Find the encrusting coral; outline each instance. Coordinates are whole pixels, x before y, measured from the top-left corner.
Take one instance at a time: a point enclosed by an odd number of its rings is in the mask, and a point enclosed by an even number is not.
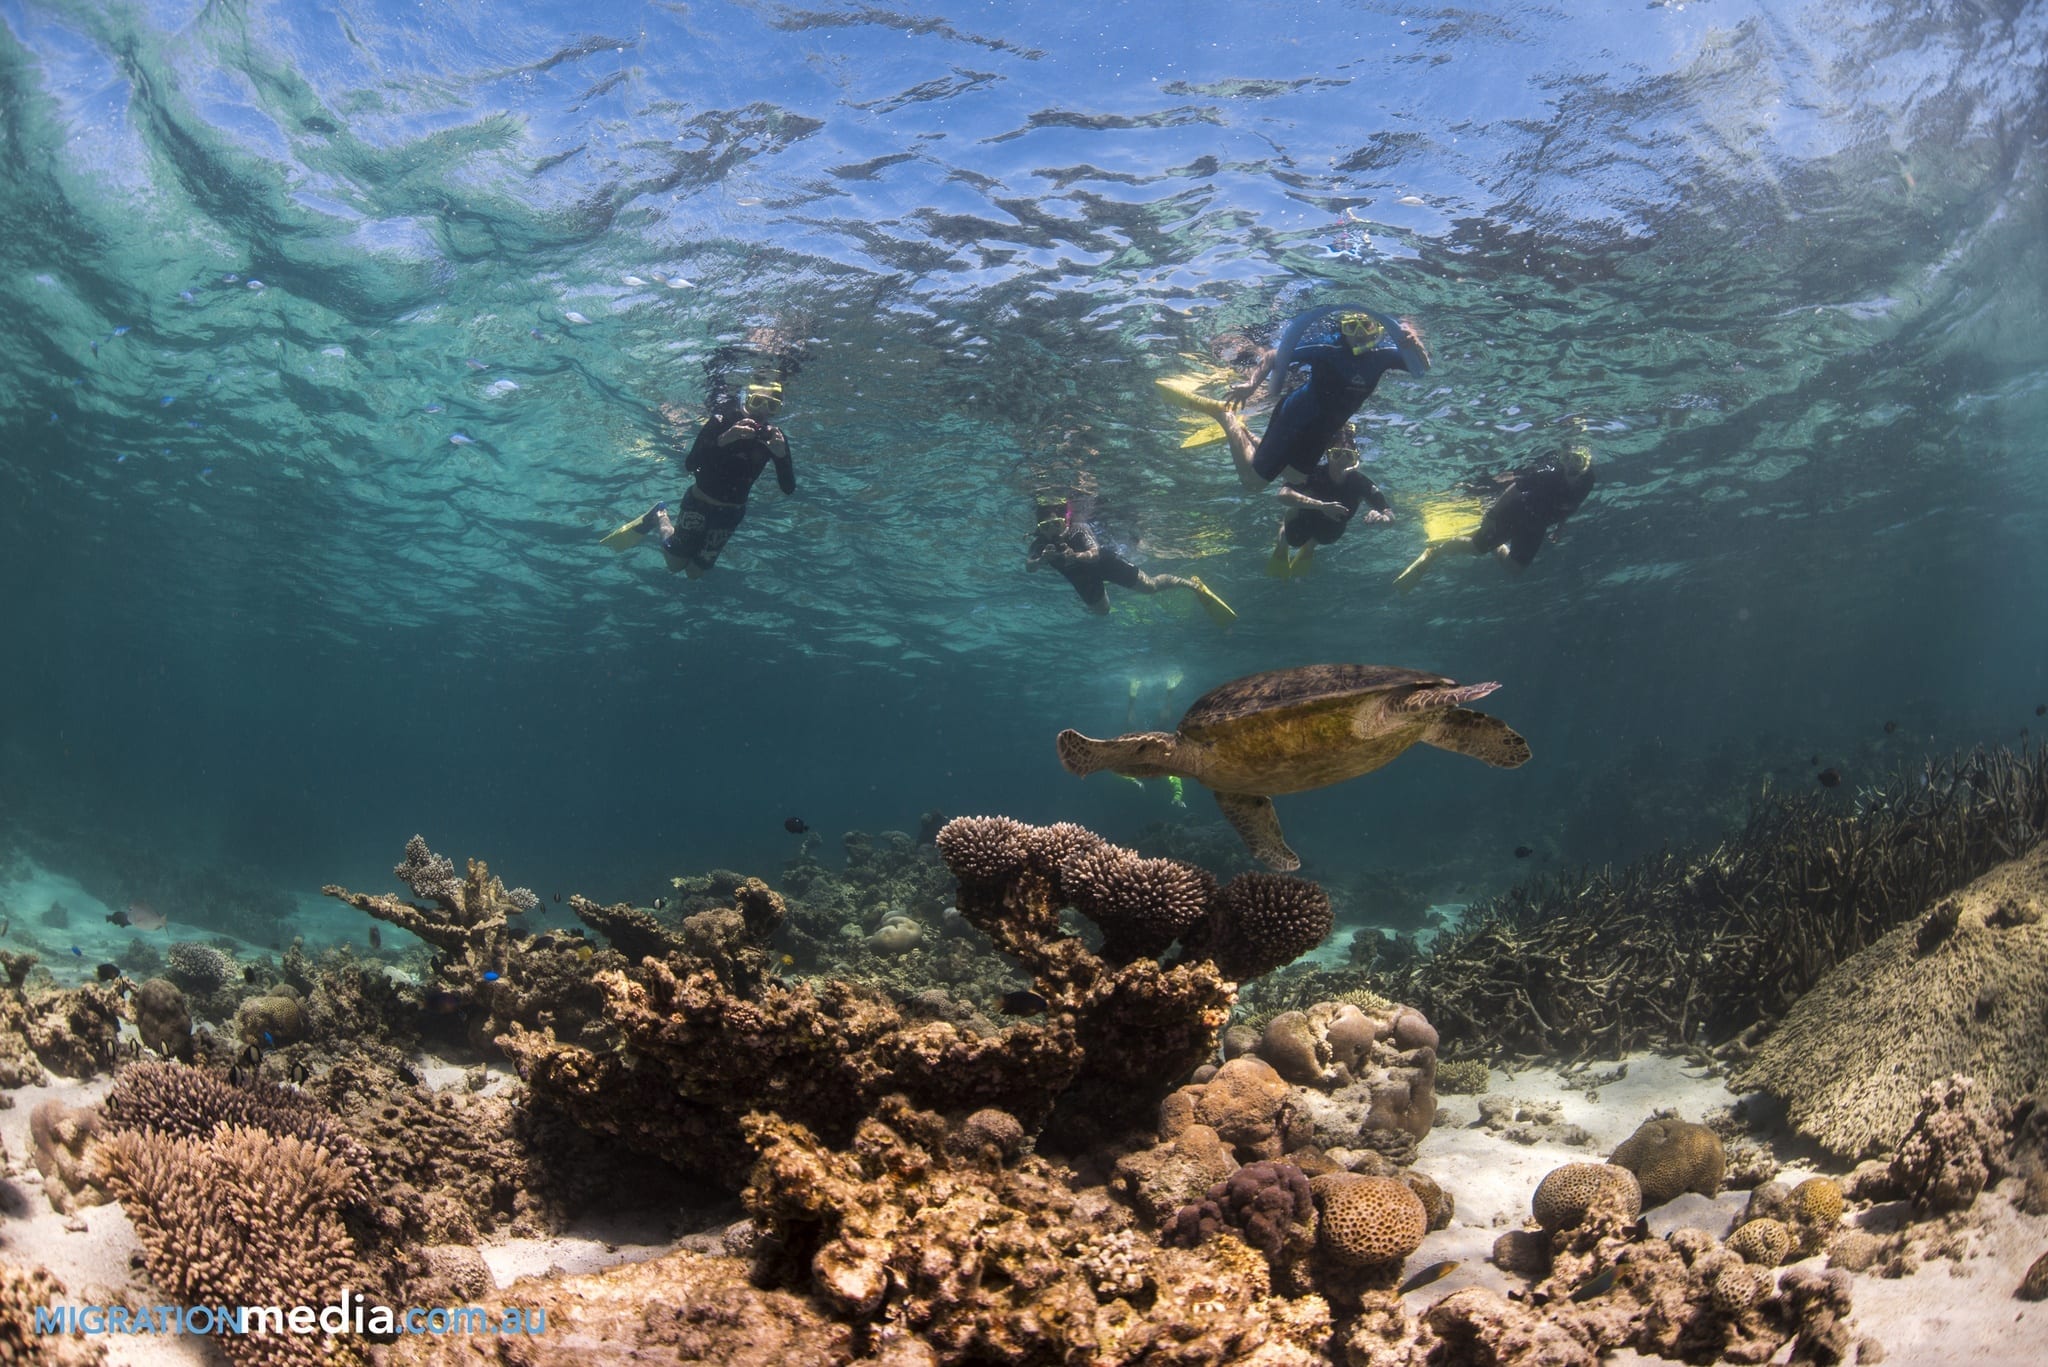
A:
[[[2048,1085],[2048,1050],[2042,1047],[2042,1021],[2048,1018],[2048,844],[2021,859],[1999,866],[1961,891],[1936,903],[1918,922],[1899,927],[1826,974],[1732,1079],[1738,1088],[1767,1090],[1785,1100],[1792,1123],[1834,1152],[1856,1159],[1892,1149],[1912,1122],[1919,1092],[1955,1072],[1969,1076],[1998,1098],[2013,1102]]]
[[[86,1367],[106,1361],[103,1341],[80,1334],[61,1335],[37,1332],[35,1325],[37,1311],[69,1302],[65,1285],[43,1267],[28,1268],[0,1259],[0,1364],[22,1364],[37,1367]]]

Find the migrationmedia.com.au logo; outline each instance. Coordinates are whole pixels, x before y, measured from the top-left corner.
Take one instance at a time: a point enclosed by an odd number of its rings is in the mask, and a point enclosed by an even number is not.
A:
[[[141,1334],[243,1335],[265,1333],[305,1335],[362,1335],[377,1338],[417,1335],[467,1334],[536,1337],[546,1333],[546,1309],[509,1307],[493,1314],[478,1307],[391,1307],[370,1302],[345,1287],[337,1301],[325,1306],[205,1306],[44,1305],[34,1308],[33,1325],[36,1334],[132,1335]]]

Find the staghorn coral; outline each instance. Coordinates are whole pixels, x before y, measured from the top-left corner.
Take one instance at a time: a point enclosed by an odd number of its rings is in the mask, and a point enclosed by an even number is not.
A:
[[[1398,1178],[1336,1173],[1316,1178],[1311,1183],[1321,1216],[1316,1236],[1319,1249],[1330,1258],[1350,1269],[1401,1263],[1419,1247],[1428,1230],[1429,1216],[1417,1194]]]
[[[417,833],[405,845],[405,858],[392,872],[430,906],[421,906],[387,894],[358,894],[334,885],[323,886],[322,893],[408,931],[471,968],[495,968],[494,957],[510,934],[510,918],[529,911],[528,899],[513,897],[482,861],[469,859],[466,878],[456,876],[451,860],[431,852]]]
[[[1658,1207],[1688,1191],[1711,1197],[1720,1191],[1726,1160],[1721,1140],[1710,1128],[1671,1117],[1658,1117],[1645,1122],[1609,1156],[1608,1162],[1631,1170],[1640,1183],[1643,1208]]]
[[[1956,1072],[1969,1076],[2008,1102],[2048,1087],[2048,1053],[2040,1044],[2041,1021],[2048,1016],[2048,922],[2029,917],[2048,906],[2048,844],[1984,875],[1962,891],[1933,905],[1919,924],[1898,927],[1827,974],[1787,1015],[1783,1024],[1732,1077],[1736,1087],[1768,1091],[1786,1100],[1792,1123],[1828,1148],[1851,1159],[1872,1156],[1896,1145],[1912,1120],[1919,1091]]]
[[[381,1282],[381,1274],[364,1266],[340,1214],[359,1178],[348,1163],[320,1144],[247,1126],[225,1125],[203,1139],[130,1129],[114,1135],[96,1149],[105,1183],[135,1223],[151,1277],[165,1292],[188,1304],[278,1306],[333,1304],[344,1287],[360,1288]],[[366,1362],[361,1345],[353,1339],[262,1331],[216,1338],[217,1347],[234,1367],[289,1367]]]
[[[1641,1189],[1635,1175],[1627,1169],[1612,1164],[1570,1163],[1553,1170],[1541,1180],[1532,1198],[1532,1213],[1542,1229],[1553,1232],[1571,1228],[1579,1223],[1601,1198],[1611,1195],[1627,1208],[1630,1221],[1637,1217],[1642,1207]]]
[[[69,1303],[66,1286],[43,1267],[26,1267],[0,1260],[0,1364],[31,1364],[35,1367],[82,1367],[105,1362],[105,1349],[101,1342],[78,1333],[63,1335],[38,1333],[35,1328],[36,1312],[48,1306]]]
[[[1320,944],[1334,924],[1330,899],[1316,884],[1284,874],[1248,873],[1233,878],[1218,894],[1217,922],[1209,940],[1220,970],[1230,979],[1241,982],[1258,977],[1292,961]]]

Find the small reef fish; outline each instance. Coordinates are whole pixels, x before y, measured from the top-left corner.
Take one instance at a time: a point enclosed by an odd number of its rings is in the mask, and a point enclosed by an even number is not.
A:
[[[559,892],[553,893],[553,901],[558,904],[562,902],[562,896]]]
[[[1810,766],[1817,768],[1822,764],[1822,757],[1818,754],[1814,754],[1810,760]]]
[[[1530,857],[1534,852],[1532,848],[1526,845],[1518,845],[1514,851],[1514,857],[1518,859],[1525,859]]]
[[[2038,704],[2034,710],[2034,715],[2037,717],[2048,716],[2048,702],[2042,704]]]
[[[785,830],[792,834],[800,835],[806,833],[810,830],[806,822],[798,816],[790,816],[782,823]]]
[[[1404,1295],[1440,1280],[1456,1270],[1461,1264],[1459,1260],[1445,1260],[1433,1264],[1419,1271],[1404,1282],[1398,1289],[1397,1294]]]
[[[118,978],[121,973],[120,967],[112,963],[102,962],[96,966],[96,976],[100,982],[110,982]]]
[[[1004,994],[999,1000],[999,1010],[1010,1015],[1035,1015],[1045,1013],[1049,1007],[1047,999],[1035,990],[1019,989]]]
[[[1569,1298],[1573,1302],[1583,1302],[1597,1297],[1609,1291],[1614,1285],[1618,1276],[1618,1267],[1611,1266],[1589,1278],[1572,1291]]]
[[[1831,767],[1821,771],[1816,777],[1821,786],[1832,789],[1840,785],[1843,777],[1837,769]]]
[[[255,966],[251,965],[244,968],[243,973],[245,983],[253,984],[258,981],[258,971]]]
[[[83,958],[83,952],[81,948],[74,944],[69,947],[70,952],[74,957]]]
[[[143,902],[136,901],[130,903],[126,909],[109,914],[105,919],[116,926],[127,927],[146,932],[160,931],[166,928],[168,919]]]
[[[1883,725],[1883,730],[1885,734],[1893,734],[1897,732],[1898,728],[1898,723],[1893,720],[1887,720]]]
[[[382,945],[382,940],[380,928],[374,925],[369,928],[368,935],[368,944],[371,949],[380,949]]]
[[[491,983],[499,981],[501,976],[496,970],[488,970],[481,975],[484,982]]]

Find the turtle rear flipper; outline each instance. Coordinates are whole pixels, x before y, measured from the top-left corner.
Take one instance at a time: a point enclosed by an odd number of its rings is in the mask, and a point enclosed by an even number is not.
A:
[[[1285,872],[1299,869],[1301,861],[1285,842],[1273,803],[1266,797],[1239,793],[1215,792],[1214,796],[1225,817],[1239,834],[1254,857],[1270,868]]]
[[[1110,739],[1090,738],[1068,728],[1056,736],[1056,745],[1061,763],[1070,772],[1078,776],[1085,776],[1105,769],[1134,778],[1159,777],[1176,772],[1172,762],[1181,738],[1174,734],[1159,732],[1134,733]]]
[[[1437,714],[1421,738],[1424,742],[1446,750],[1471,756],[1495,767],[1517,768],[1530,758],[1531,752],[1526,740],[1497,718],[1465,708],[1449,708]]]

